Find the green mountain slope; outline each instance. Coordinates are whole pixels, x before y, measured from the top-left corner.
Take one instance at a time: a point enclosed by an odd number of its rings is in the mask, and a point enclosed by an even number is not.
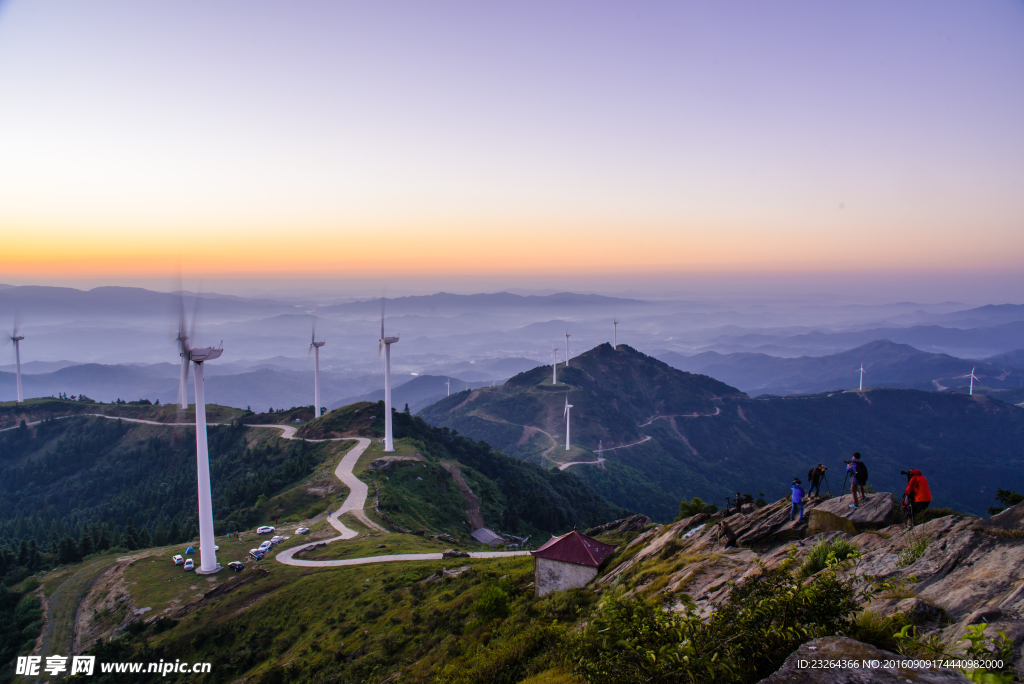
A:
[[[785,494],[794,475],[804,479],[809,468],[820,461],[831,467],[830,484],[837,494],[843,482],[843,460],[856,450],[864,455],[870,471],[869,483],[882,490],[901,491],[905,480],[899,473],[910,467],[922,469],[931,481],[936,504],[982,514],[992,502],[996,487],[1022,487],[1024,458],[1018,447],[1024,435],[1024,410],[988,397],[906,390],[884,390],[752,399],[713,379],[679,371],[621,344],[617,351],[604,344],[571,360],[569,370],[559,369],[559,386],[551,386],[550,365],[517,376],[504,386],[457,395],[429,407],[420,414],[431,423],[452,427],[524,459],[552,464],[596,460],[599,440],[603,440],[604,468],[577,464],[570,469],[612,502],[664,520],[676,516],[679,501],[695,496],[719,502],[735,491],[774,498]],[[573,451],[565,453],[562,408],[566,394],[572,404]]]

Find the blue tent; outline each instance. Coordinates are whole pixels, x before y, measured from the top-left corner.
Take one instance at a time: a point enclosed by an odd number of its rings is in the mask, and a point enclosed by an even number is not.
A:
[[[191,554],[195,553],[194,548],[192,547],[188,547],[185,552],[185,554]]]

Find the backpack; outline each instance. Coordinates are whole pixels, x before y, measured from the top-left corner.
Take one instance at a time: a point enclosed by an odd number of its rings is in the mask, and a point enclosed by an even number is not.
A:
[[[809,482],[813,482],[814,478],[815,471],[818,469],[814,468],[811,468],[813,469],[809,470],[807,478]]]
[[[866,481],[868,477],[868,470],[866,465],[862,462],[859,459],[856,463],[856,470],[857,478],[862,481]]]

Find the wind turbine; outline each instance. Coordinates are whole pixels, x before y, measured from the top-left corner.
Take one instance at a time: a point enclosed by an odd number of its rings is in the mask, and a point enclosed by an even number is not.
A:
[[[16,358],[16,403],[24,403],[22,384],[20,361],[20,342],[26,338],[18,334],[17,322],[16,321],[10,338],[14,346]]]
[[[325,345],[325,341],[317,342],[315,338],[316,324],[316,317],[312,317],[312,332],[310,348],[314,355],[314,417],[318,419],[321,415],[320,383],[319,378],[319,348]]]
[[[568,368],[569,352],[569,339],[570,335],[566,330],[565,336],[566,340],[565,357],[565,363]]]
[[[447,392],[447,396],[450,397],[450,387],[451,379],[447,377],[446,382]]]
[[[564,416],[566,420],[566,451],[570,451],[571,447],[570,436],[570,417],[572,405],[568,403],[568,394],[567,392],[565,400]]]
[[[221,357],[223,347],[191,347],[188,340],[194,340],[195,313],[193,315],[192,332],[182,340],[179,336],[179,342],[183,347],[185,358],[194,364],[195,414],[197,457],[197,477],[198,509],[200,541],[200,567],[195,570],[199,574],[214,574],[222,568],[217,561],[214,534],[208,448],[205,396],[204,362]]]
[[[392,432],[391,397],[390,368],[390,345],[399,341],[399,336],[385,337],[384,327],[385,297],[381,297],[381,333],[378,350],[378,358],[383,351],[384,358],[385,394],[385,452],[394,452]]]
[[[973,367],[972,366],[972,370],[969,376],[971,380],[969,393],[972,397],[973,393],[973,382],[977,379],[974,372],[977,366]],[[19,391],[20,393],[20,388]]]
[[[613,349],[617,349],[617,325],[618,323],[617,318],[613,318]]]
[[[863,379],[865,371],[864,372],[863,363],[862,361],[859,371],[854,371],[860,373],[860,380],[859,391],[863,391]]]
[[[557,352],[558,348],[553,345],[552,348],[552,355],[553,377],[553,384],[557,385]]]
[[[184,300],[182,299],[181,304],[179,324],[179,328],[176,340],[178,344],[179,354],[182,360],[181,363],[179,389],[179,402],[181,409],[187,410],[188,406],[187,397],[187,381],[189,364],[188,349],[189,345],[188,343],[189,337],[187,331],[186,318],[184,306]]]

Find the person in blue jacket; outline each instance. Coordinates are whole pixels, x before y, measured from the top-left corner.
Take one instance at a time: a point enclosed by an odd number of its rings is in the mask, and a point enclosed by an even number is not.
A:
[[[805,497],[805,493],[798,478],[794,478],[791,488],[792,492],[792,503],[790,519],[792,521],[799,510],[799,522],[803,522],[804,514],[804,505],[803,501]]]

